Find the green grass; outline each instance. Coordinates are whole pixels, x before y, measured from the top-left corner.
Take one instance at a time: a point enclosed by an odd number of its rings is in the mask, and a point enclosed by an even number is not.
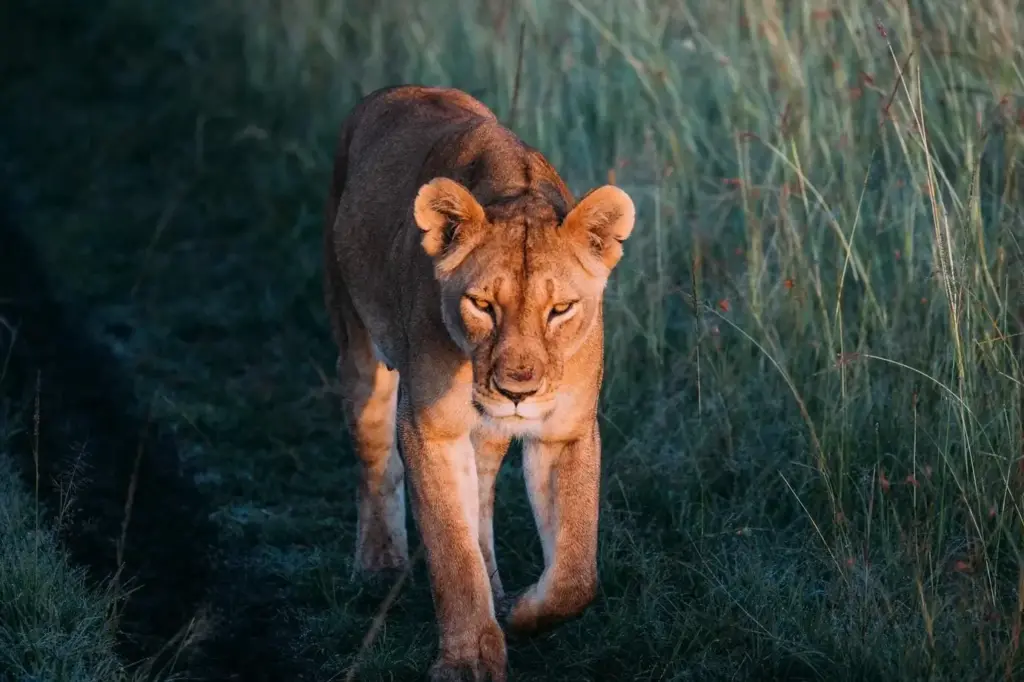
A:
[[[5,43],[11,66],[1,118],[16,190],[31,206],[28,224],[66,295],[92,307],[95,334],[113,344],[158,420],[171,424],[200,488],[216,508],[224,565],[277,577],[274,593],[251,596],[277,610],[273,625],[292,645],[284,652],[317,679],[344,679],[387,590],[349,581],[355,526],[355,465],[332,390],[333,354],[320,295],[320,222],[337,125],[361,94],[398,81],[454,85],[479,96],[505,120],[510,119],[520,21],[527,37],[514,128],[552,161],[577,193],[614,177],[638,205],[638,224],[608,291],[600,601],[579,620],[509,651],[513,679],[950,679],[1014,679],[1021,676],[1022,564],[1021,357],[1024,107],[1024,14],[1013,2],[809,3],[602,0],[430,3],[240,0],[152,5],[107,0],[86,11],[52,3],[65,17],[23,9]],[[358,679],[410,679],[428,666],[436,646],[429,591],[420,565],[361,658]],[[507,587],[526,587],[542,564],[515,456],[501,474],[496,514],[498,559]]]
[[[7,682],[51,681],[56,682],[125,682],[130,679],[114,650],[115,631],[110,626],[116,604],[110,595],[90,589],[81,570],[71,565],[57,541],[54,530],[38,517],[36,501],[22,487],[12,459],[7,452],[7,435],[0,434],[0,592],[0,680]]]

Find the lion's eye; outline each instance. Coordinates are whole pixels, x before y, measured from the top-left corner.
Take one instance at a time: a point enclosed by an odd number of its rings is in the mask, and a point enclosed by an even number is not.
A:
[[[466,297],[472,305],[482,312],[489,314],[493,314],[493,307],[491,303],[481,298],[471,295],[467,295]]]
[[[567,314],[575,305],[575,301],[568,301],[570,302],[565,302],[554,305],[550,310],[549,316],[549,320]]]

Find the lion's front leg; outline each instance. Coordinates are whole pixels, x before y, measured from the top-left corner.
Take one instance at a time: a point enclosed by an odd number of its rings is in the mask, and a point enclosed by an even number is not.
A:
[[[504,635],[494,616],[494,607],[487,573],[478,542],[479,508],[477,477],[473,445],[469,433],[453,437],[449,434],[433,437],[424,426],[424,420],[413,416],[409,407],[399,409],[399,432],[412,494],[413,507],[425,548],[433,599],[440,632],[440,655],[430,671],[431,680],[459,680],[470,674],[469,679],[502,682],[506,679],[506,652]]]
[[[545,568],[539,580],[516,601],[507,620],[512,631],[525,634],[541,630],[577,616],[592,602],[597,590],[597,548],[600,471],[600,441],[596,421],[586,435],[576,440],[557,442],[528,441],[524,445],[524,468],[530,501],[541,538],[545,564]]]

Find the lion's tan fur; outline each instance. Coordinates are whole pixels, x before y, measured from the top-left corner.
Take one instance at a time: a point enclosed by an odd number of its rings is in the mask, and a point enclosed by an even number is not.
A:
[[[435,680],[470,671],[482,679],[505,680],[505,641],[494,611],[504,596],[495,561],[491,520],[495,476],[512,437],[523,438],[525,477],[543,547],[545,567],[538,582],[515,600],[508,617],[509,628],[526,633],[577,615],[593,599],[597,584],[597,542],[600,441],[596,417],[603,358],[602,298],[606,282],[633,227],[634,205],[623,191],[606,185],[577,202],[547,160],[501,125],[484,105],[458,90],[405,86],[377,91],[360,102],[342,126],[328,204],[325,237],[325,296],[339,353],[338,369],[347,419],[361,467],[356,566],[367,571],[402,568],[408,560],[403,481],[408,477],[414,514],[424,542],[440,634],[440,655],[431,672]]]

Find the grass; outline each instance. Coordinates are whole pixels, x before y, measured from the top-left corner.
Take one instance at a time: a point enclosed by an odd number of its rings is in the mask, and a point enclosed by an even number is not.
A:
[[[1016,3],[710,2],[440,0],[432,4],[258,0],[150,5],[106,0],[85,10],[58,3],[10,3],[3,107],[9,186],[29,207],[26,226],[65,297],[90,309],[90,332],[113,348],[156,420],[170,428],[218,527],[216,560],[228,575],[263,577],[229,609],[257,608],[258,631],[287,644],[274,652],[309,679],[342,679],[358,663],[358,679],[414,679],[434,656],[432,612],[422,564],[402,589],[369,648],[357,653],[389,587],[350,582],[356,472],[332,390],[333,355],[320,296],[320,221],[337,125],[361,94],[397,81],[455,85],[479,96],[552,161],[577,193],[613,178],[638,204],[638,224],[608,292],[600,600],[582,619],[510,650],[513,679],[739,679],[904,680],[1017,679],[1024,669],[1019,643],[1022,615],[1022,271],[1023,15]],[[515,456],[501,474],[496,514],[498,560],[507,586],[524,587],[539,574],[541,558]],[[521,23],[526,45],[517,109],[511,111]]]
[[[13,458],[7,453],[7,435],[0,436],[0,596],[0,681],[124,682],[130,679],[115,650],[115,631],[108,627],[116,605],[110,595],[93,591],[87,584],[82,570],[71,565],[53,530],[39,519],[35,502],[19,483]]]

